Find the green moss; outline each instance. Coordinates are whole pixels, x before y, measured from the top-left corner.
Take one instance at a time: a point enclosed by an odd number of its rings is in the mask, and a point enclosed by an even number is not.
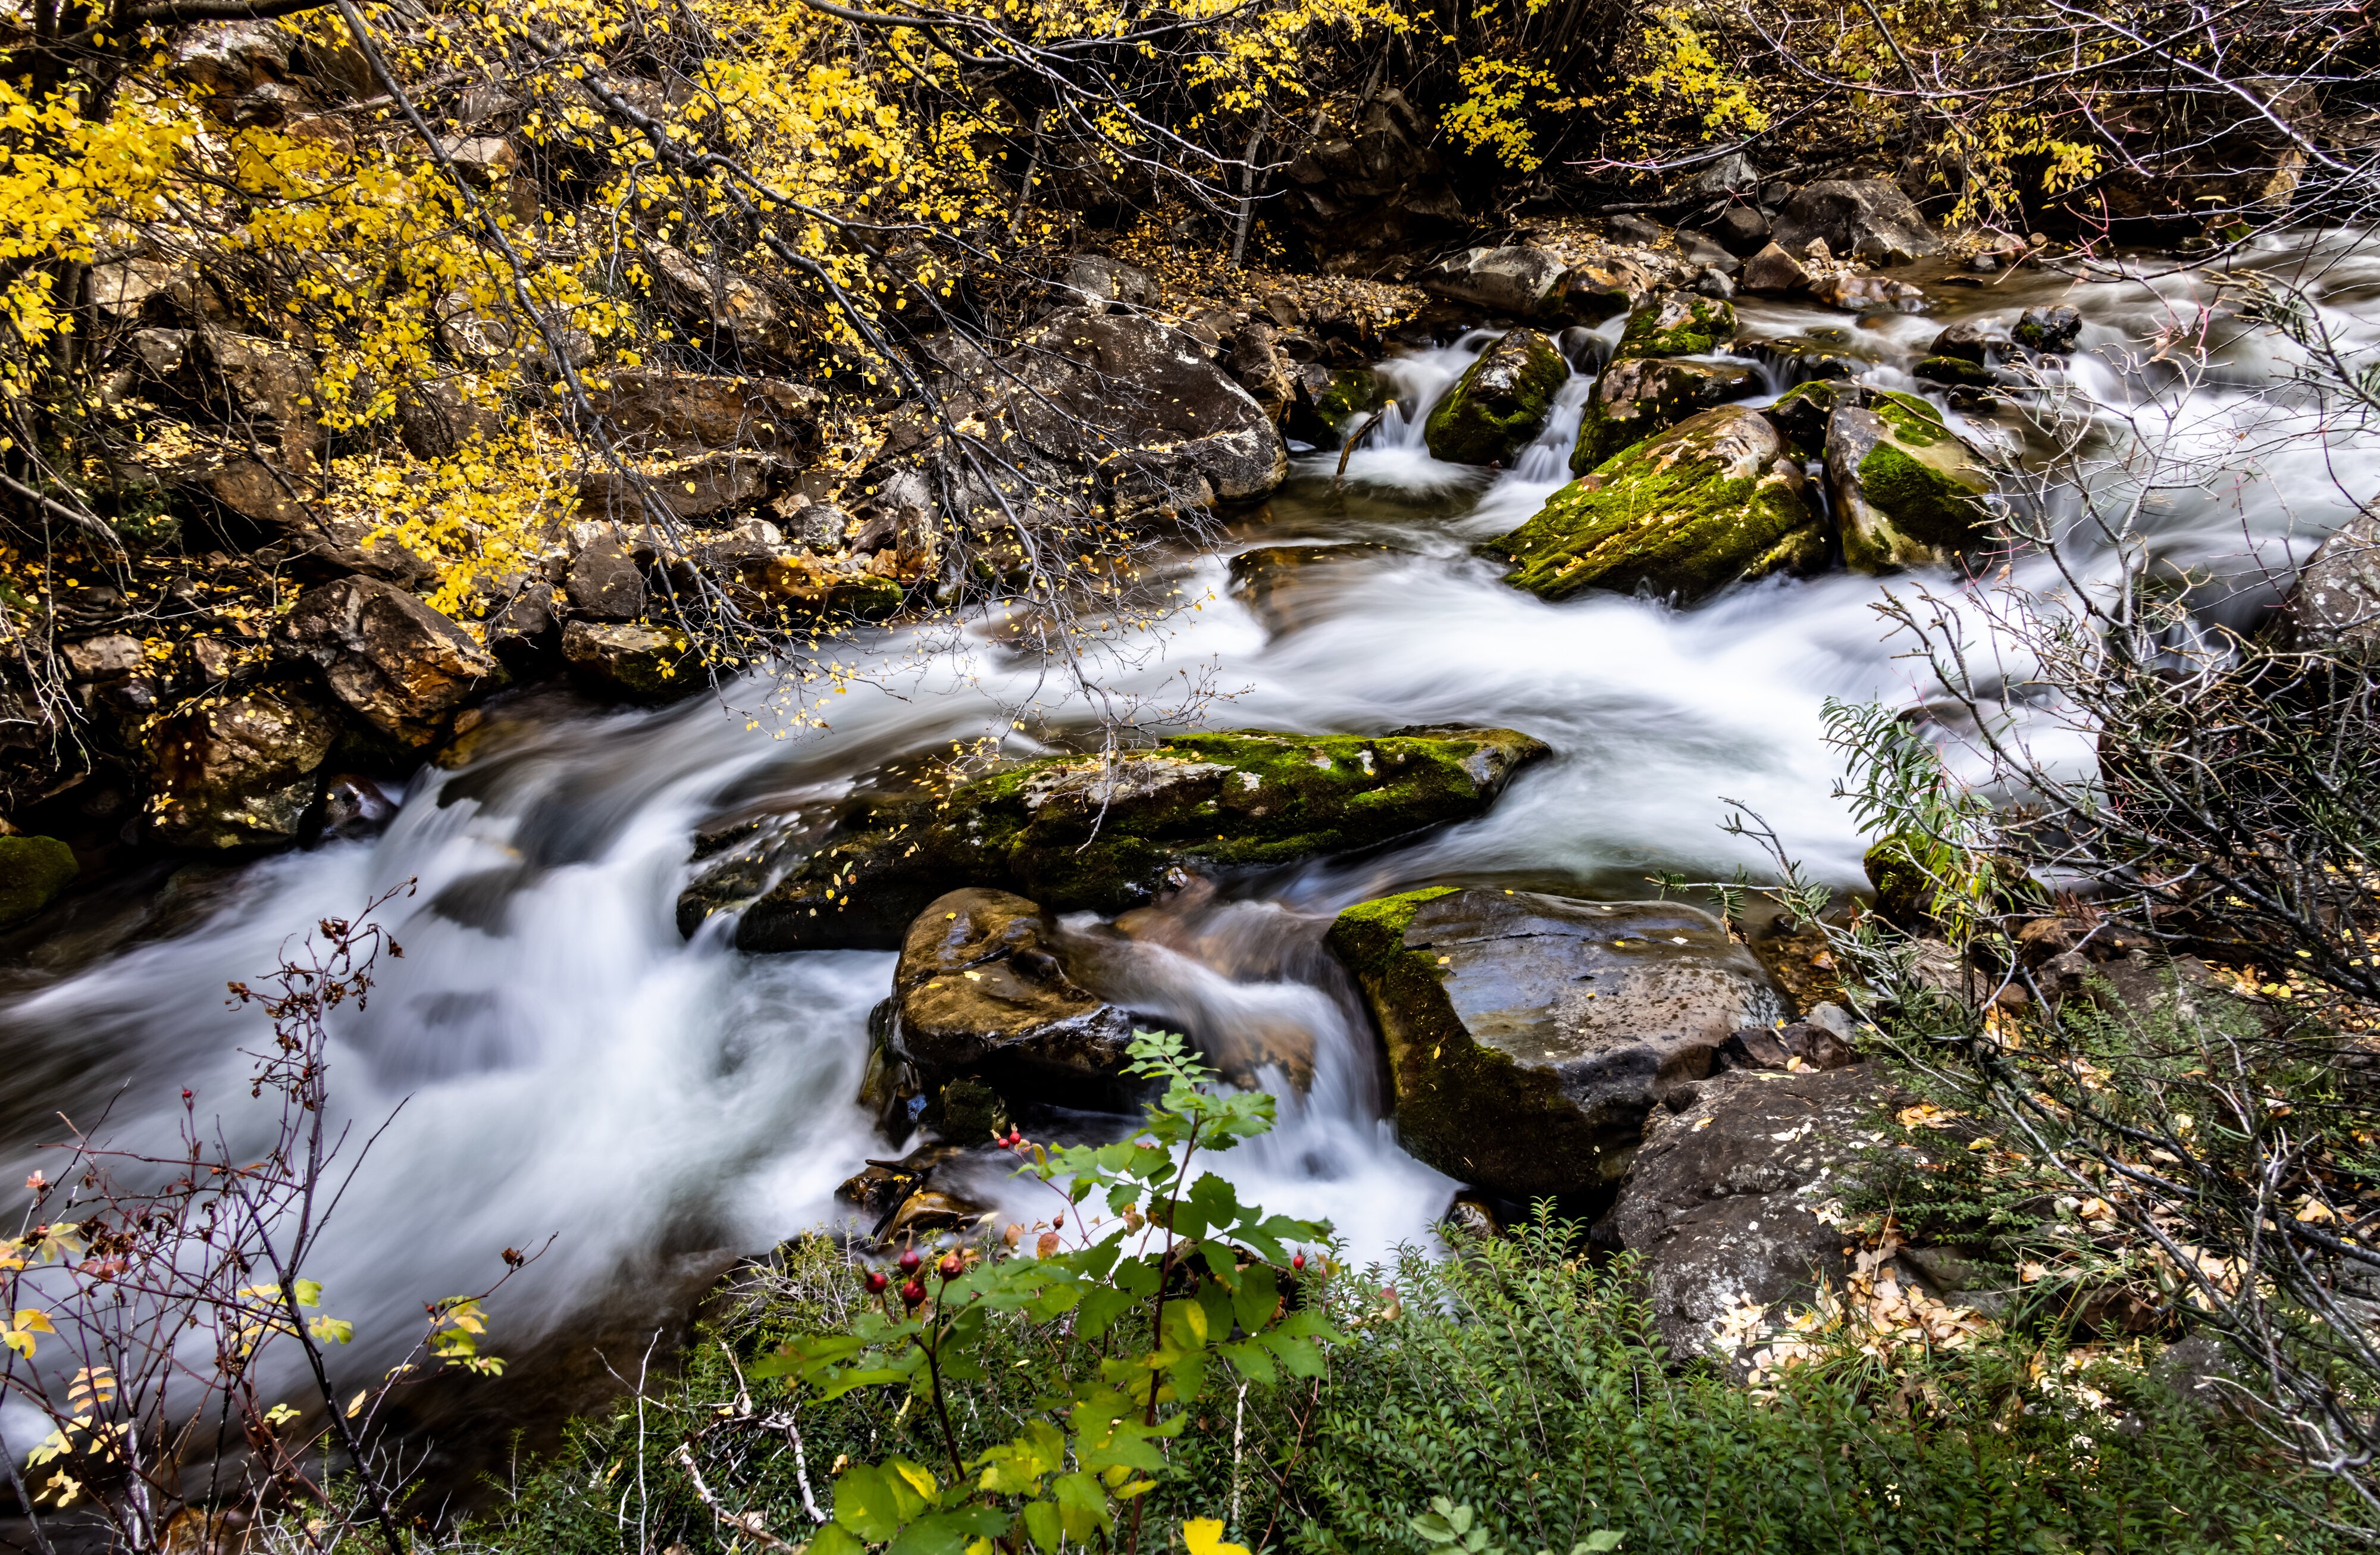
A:
[[[1335,429],[1354,416],[1369,412],[1386,403],[1390,395],[1378,374],[1371,369],[1350,369],[1333,372],[1330,383],[1316,402],[1317,413]]]
[[[1989,388],[1996,381],[1992,374],[1982,366],[1958,358],[1937,356],[1921,359],[1913,370],[1913,375],[1922,380],[1939,383]]]
[[[1828,425],[1836,408],[1850,400],[1852,389],[1843,382],[1819,379],[1803,383],[1787,393],[1765,412],[1797,452],[1806,457],[1816,457],[1823,451]]]
[[[1911,447],[1925,447],[1940,443],[1950,437],[1939,410],[1921,396],[1899,391],[1883,391],[1875,395],[1869,407],[1890,426],[1899,441]]]
[[[1737,579],[1796,531],[1816,522],[1800,497],[1777,475],[1729,480],[1694,444],[1701,432],[1693,422],[1630,449],[1554,494],[1536,516],[1490,545],[1514,562],[1506,581],[1547,599],[1562,599],[1590,587],[1627,591],[1645,584],[1690,603]]]
[[[1448,462],[1482,465],[1503,461],[1526,443],[1543,425],[1555,395],[1570,373],[1566,361],[1545,336],[1533,330],[1514,330],[1484,351],[1433,408],[1424,429],[1427,444],[1433,456]]]
[[[79,873],[79,864],[71,848],[63,841],[46,836],[0,835],[0,929],[27,920],[50,904]]]
[[[1924,545],[1957,548],[1971,543],[1985,515],[1973,492],[1939,468],[1912,456],[1894,441],[1879,441],[1862,460],[1856,470],[1864,495],[1871,505],[1887,516],[1897,528]],[[1942,441],[1929,438],[1920,448]]]

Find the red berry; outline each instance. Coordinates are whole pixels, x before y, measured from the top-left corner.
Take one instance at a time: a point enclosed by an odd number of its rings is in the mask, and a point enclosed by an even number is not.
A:
[[[889,1277],[880,1270],[871,1270],[865,1274],[865,1282],[867,1290],[872,1294],[879,1294],[890,1284]]]
[[[946,1254],[941,1260],[938,1267],[943,1280],[950,1280],[958,1277],[964,1270],[965,1261],[957,1252],[953,1251]]]
[[[914,1275],[922,1263],[921,1256],[913,1245],[903,1249],[897,1260],[898,1266],[904,1274]]]
[[[1302,1251],[1294,1255],[1292,1260],[1292,1267],[1293,1270],[1301,1270],[1305,1268],[1306,1260]]]
[[[926,1291],[921,1282],[915,1279],[911,1279],[901,1287],[900,1293],[905,1303],[911,1306],[916,1306],[926,1299]]]

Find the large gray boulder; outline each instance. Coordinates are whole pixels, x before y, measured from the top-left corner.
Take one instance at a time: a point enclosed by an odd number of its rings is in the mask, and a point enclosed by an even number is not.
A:
[[[1639,1258],[1655,1322],[1670,1349],[1682,1355],[1730,1352],[1718,1339],[1723,1321],[1751,1322],[1745,1307],[1765,1309],[1767,1320],[1780,1320],[1791,1305],[1810,1302],[1821,1280],[1840,1287],[1847,1268],[1840,1200],[1879,1128],[1880,1101],[1888,1090],[1869,1064],[1825,1071],[1784,1072],[1731,1069],[1675,1096],[1679,1107],[1654,1112],[1602,1230]]]
[[[1425,440],[1432,456],[1451,463],[1485,465],[1505,462],[1535,438],[1548,419],[1555,396],[1569,375],[1568,363],[1549,340],[1535,329],[1512,329],[1485,350],[1432,408],[1425,426]]]
[[[1993,473],[1978,454],[1945,426],[1939,411],[1919,396],[1885,391],[1864,395],[1865,404],[1840,404],[1829,417],[1823,456],[1847,565],[1853,570],[1878,574],[1904,567],[1945,565],[1989,536],[1992,516],[1982,500],[1995,485]]]
[[[1121,516],[1164,514],[1260,499],[1277,488],[1288,476],[1288,451],[1271,419],[1249,394],[1215,367],[1196,342],[1146,317],[1069,310],[1053,314],[1010,362],[1021,387],[1008,396],[1009,416],[1025,441],[1050,458],[1090,466]]]
[[[377,579],[347,577],[301,593],[279,630],[286,650],[317,664],[331,693],[376,729],[408,745],[425,745],[436,737],[446,716],[482,683],[502,675],[497,662],[455,623],[411,594]]]
[[[1439,262],[1415,278],[1431,295],[1515,319],[1530,319],[1559,311],[1563,299],[1562,284],[1571,267],[1560,257],[1539,249],[1517,246],[1501,248],[1475,248]]]
[[[1439,887],[1360,904],[1340,914],[1328,942],[1353,975],[1384,1038],[1402,1142],[1418,1158],[1452,1176],[1516,1198],[1609,1188],[1627,1171],[1648,1113],[1675,1089],[1709,1075],[1718,1047],[1740,1027],[1769,1025],[1788,1013],[1782,997],[1757,960],[1706,913],[1673,903],[1592,903],[1535,893]]]
[[[2359,662],[2380,662],[2380,507],[2367,507],[2329,536],[2313,553],[2290,592],[2286,605],[2289,637],[2298,650],[2332,652]]]
[[[1905,263],[1938,252],[1943,244],[1911,200],[1893,181],[1880,178],[1816,181],[1798,190],[1779,213],[1771,227],[1775,242],[1790,253],[1802,253],[1812,238],[1824,238],[1830,253],[1887,265]]]

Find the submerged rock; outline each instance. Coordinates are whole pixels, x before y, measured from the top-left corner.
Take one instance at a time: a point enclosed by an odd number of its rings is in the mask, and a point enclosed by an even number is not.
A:
[[[80,870],[71,846],[57,838],[37,835],[0,835],[0,928],[7,928],[29,919],[54,901]]]
[[[1690,416],[1751,392],[1755,386],[1754,369],[1744,366],[1638,358],[1618,361],[1598,377],[1583,409],[1579,433],[1569,463],[1572,475],[1583,475],[1631,445],[1672,426]]]
[[[680,897],[679,928],[690,936],[707,917],[739,901],[711,881],[775,881],[741,916],[735,943],[748,952],[843,947],[892,948],[929,900],[961,884],[1016,892],[1054,910],[1123,911],[1194,876],[1246,871],[1365,846],[1484,811],[1520,767],[1547,752],[1542,743],[1511,730],[1451,727],[1407,730],[1381,736],[1313,735],[1251,731],[1183,735],[1103,761],[1099,756],[1056,756],[1020,763],[940,793],[916,791],[855,796],[823,833],[795,833],[783,855],[726,856]]]
[[[1887,391],[1864,396],[1866,404],[1840,406],[1829,419],[1825,448],[1826,468],[1847,565],[1855,570],[1875,573],[1908,566],[1944,565],[1988,533],[1990,515],[1981,499],[1994,488],[1992,473],[1977,454],[1946,427],[1937,409],[1918,396]]]
[[[1724,405],[1692,417],[1668,431],[1628,449],[1560,491],[1527,523],[1486,546],[1514,564],[1505,581],[1548,599],[1562,599],[1587,588],[1628,590],[1643,587],[1690,603],[1738,579],[1814,568],[1828,553],[1824,528],[1802,499],[1803,477],[1775,424],[1756,411]]]
[[[1296,629],[1342,603],[1345,568],[1373,565],[1400,553],[1390,547],[1364,541],[1342,544],[1262,547],[1232,556],[1229,566],[1230,589],[1268,629],[1278,634]]]
[[[908,927],[893,978],[897,1014],[892,1039],[900,1055],[930,1074],[990,1076],[996,1089],[1024,1081],[1103,1082],[1118,1075],[1130,1061],[1131,1023],[1125,1013],[1074,983],[1059,951],[1056,919],[1037,903],[1003,891],[966,888],[937,897]]]
[[[1614,356],[1615,362],[1633,358],[1682,357],[1711,353],[1734,336],[1738,326],[1735,310],[1729,301],[1673,290],[1662,294],[1632,314]]]
[[[1418,1158],[1452,1176],[1516,1198],[1608,1188],[1626,1172],[1648,1112],[1675,1088],[1708,1075],[1718,1045],[1736,1029],[1781,1018],[1785,1003],[1756,960],[1706,913],[1670,903],[1593,903],[1530,893],[1439,887],[1361,904],[1340,914],[1328,942],[1354,975],[1385,1039],[1401,1142]]]
[[[1432,456],[1451,463],[1484,465],[1507,461],[1542,429],[1555,395],[1570,374],[1567,363],[1547,336],[1531,329],[1515,329],[1488,346],[1438,403],[1426,422],[1426,441]]]

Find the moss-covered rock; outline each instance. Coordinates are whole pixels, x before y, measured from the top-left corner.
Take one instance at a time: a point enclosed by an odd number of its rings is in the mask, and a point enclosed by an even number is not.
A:
[[[1739,325],[1732,303],[1684,292],[1666,291],[1632,314],[1613,358],[1616,361],[1637,358],[1682,357],[1711,353],[1734,337]]]
[[[1530,328],[1512,330],[1485,350],[1432,409],[1425,427],[1426,443],[1432,456],[1451,463],[1484,465],[1507,461],[1542,429],[1556,394],[1569,375],[1568,364],[1546,335]]]
[[[689,936],[710,913],[737,905],[713,881],[775,881],[742,912],[735,942],[747,952],[842,947],[892,948],[930,899],[965,885],[1014,892],[1054,910],[1122,911],[1192,877],[1245,872],[1361,847],[1484,811],[1519,767],[1547,752],[1542,743],[1511,730],[1452,727],[1406,730],[1382,736],[1314,735],[1253,731],[1188,735],[1103,762],[1098,756],[1057,756],[1019,763],[942,792],[909,791],[858,796],[823,830],[795,829],[776,849],[728,853],[681,895],[679,924]]]
[[[1825,449],[1826,468],[1847,565],[1855,570],[1876,573],[1911,566],[1942,565],[1988,535],[1990,514],[1981,499],[1993,489],[1993,475],[1977,454],[1946,427],[1937,409],[1918,396],[1890,392],[1865,395],[1865,404],[1840,406],[1830,418]]]
[[[1940,384],[1986,388],[1994,386],[1997,381],[1988,369],[1957,357],[1944,356],[1930,356],[1920,360],[1912,370],[1914,376],[1923,381]]]
[[[1569,463],[1572,475],[1583,475],[1624,449],[1675,424],[1692,415],[1747,394],[1755,385],[1755,370],[1748,365],[1690,362],[1641,357],[1616,362],[1599,376],[1582,410],[1580,431]]]
[[[1505,581],[1548,599],[1564,598],[1588,588],[1628,590],[1645,587],[1682,602],[1696,601],[1731,582],[1776,569],[1790,558],[1825,553],[1824,528],[1802,498],[1803,477],[1774,424],[1756,411],[1728,406],[1699,413],[1662,434],[1628,449],[1555,493],[1531,520],[1485,547],[1514,564]]]
[[[60,839],[36,835],[0,835],[0,929],[26,921],[51,903],[79,873],[79,864],[71,848]]]
[[[686,635],[677,627],[574,621],[564,630],[562,653],[575,678],[583,687],[601,695],[644,702],[664,702],[690,695],[708,685],[699,658]]]
[[[1785,1014],[1784,1002],[1756,961],[1710,916],[1674,903],[1592,903],[1529,893],[1439,887],[1360,904],[1341,914],[1327,941],[1353,975],[1384,1038],[1401,1142],[1419,1159],[1457,1178],[1516,1197],[1606,1190],[1623,1175],[1650,1110],[1673,1088],[1708,1075],[1717,1045],[1739,1027],[1768,1024]]]

